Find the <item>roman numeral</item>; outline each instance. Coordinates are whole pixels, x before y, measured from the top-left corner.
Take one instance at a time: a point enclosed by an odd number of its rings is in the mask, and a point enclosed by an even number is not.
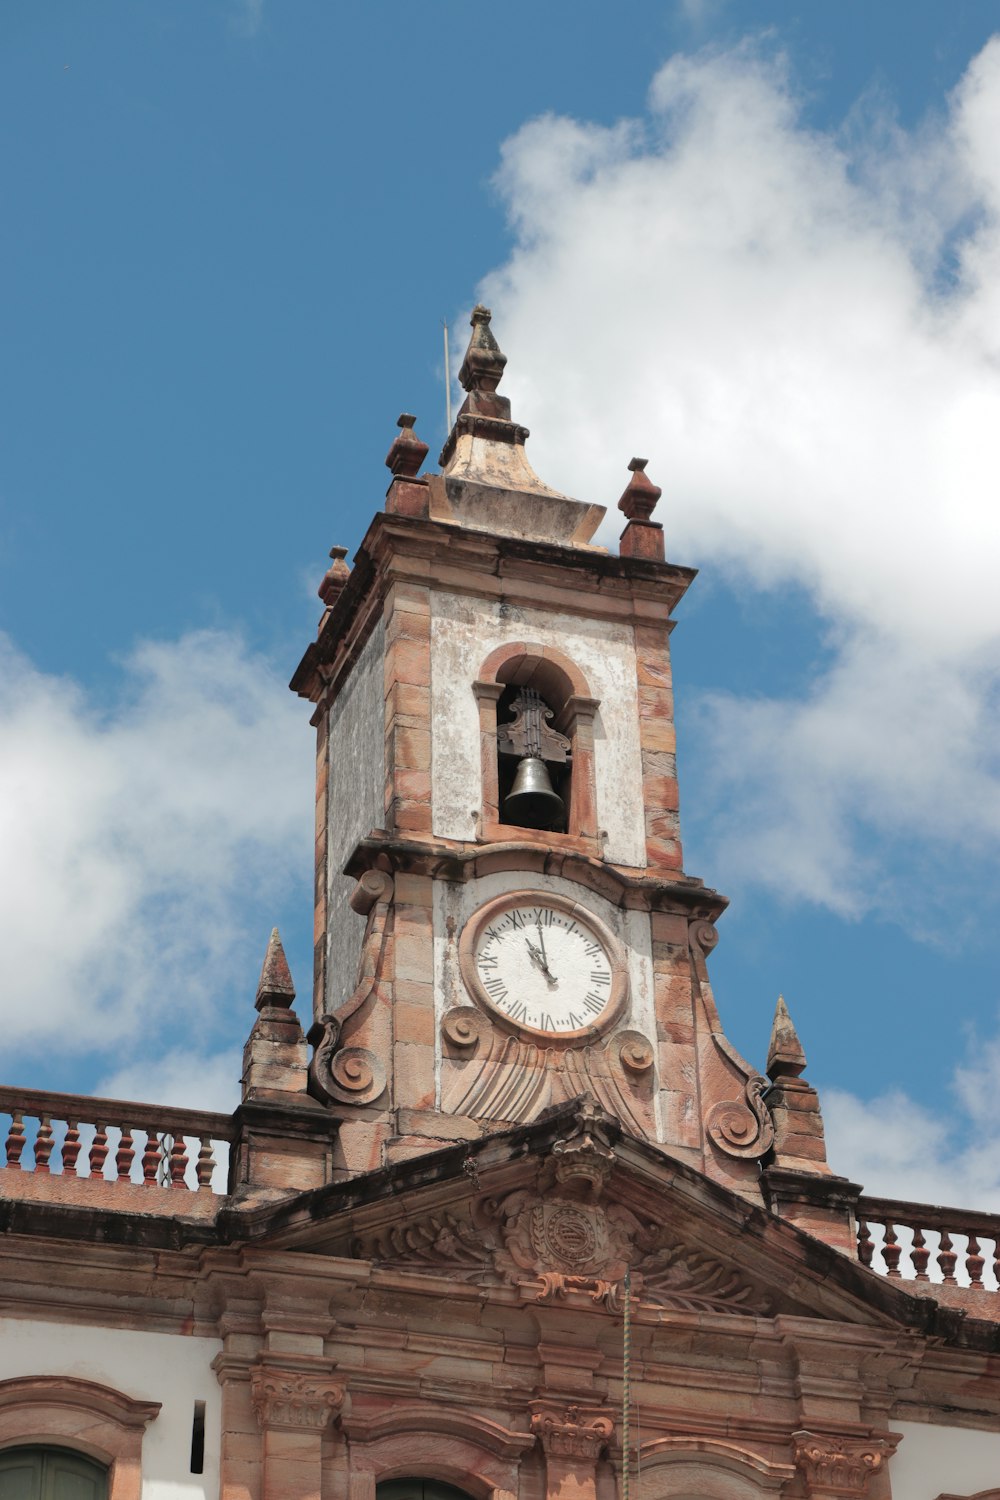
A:
[[[602,998],[591,993],[585,997],[584,1004],[586,1009],[592,1014],[598,1014],[604,1007],[604,1002]]]
[[[592,942],[585,945],[585,953],[587,957],[595,958],[601,955],[602,951],[601,944]]]
[[[592,984],[609,985],[611,981],[611,977],[609,973],[604,973],[600,971],[592,971],[590,977]]]
[[[479,959],[479,966],[480,970],[496,969],[498,962],[498,957],[495,955],[482,955]]]
[[[571,1029],[579,1029],[584,1023],[582,1019],[575,1012],[571,1011],[568,1014],[568,1018],[570,1023]]]
[[[486,938],[489,942],[493,942],[497,940],[499,935],[497,929],[492,927],[487,927],[485,930],[485,934]]]
[[[553,1032],[557,1029],[555,1023],[550,1014],[542,1012],[539,1029],[549,1032]]]
[[[511,928],[518,929],[526,925],[525,919],[520,911],[516,910],[512,910],[509,914],[509,919]]]
[[[506,1008],[506,1012],[512,1020],[519,1021],[525,1018],[527,1014],[527,1007],[525,1003],[520,1001],[516,1001]]]
[[[484,982],[484,987],[494,999],[501,999],[506,998],[508,991],[506,986],[502,978],[498,976],[494,976]]]

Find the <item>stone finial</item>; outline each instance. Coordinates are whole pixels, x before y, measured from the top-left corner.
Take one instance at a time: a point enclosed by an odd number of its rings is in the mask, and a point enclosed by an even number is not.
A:
[[[269,939],[256,995],[255,1006],[258,1012],[269,1006],[289,1010],[295,997],[295,990],[279,934],[278,929],[274,928]]]
[[[399,416],[397,423],[400,433],[394,440],[384,461],[394,476],[409,479],[416,476],[429,450],[428,445],[418,438],[413,430],[416,419],[412,414],[404,413]]]
[[[803,1072],[806,1066],[806,1058],[783,997],[779,995],[777,1002],[771,1034],[767,1064],[767,1072],[772,1081],[782,1078],[796,1078]]]
[[[478,303],[472,313],[470,321],[473,330],[459,374],[459,382],[466,391],[495,391],[502,377],[507,360],[490,328],[491,310]]]
[[[633,457],[628,466],[632,476],[618,502],[618,508],[626,515],[628,523],[620,538],[620,554],[655,561],[664,561],[665,553],[662,525],[650,518],[663,491],[644,474],[648,459]]]
[[[662,494],[661,488],[653,484],[644,473],[648,460],[644,458],[633,457],[628,464],[632,477],[618,502],[618,507],[630,521],[648,522],[656,505]]]
[[[316,592],[328,608],[332,608],[350,577],[350,569],[346,562],[347,548],[335,546],[329,552],[332,562]]]

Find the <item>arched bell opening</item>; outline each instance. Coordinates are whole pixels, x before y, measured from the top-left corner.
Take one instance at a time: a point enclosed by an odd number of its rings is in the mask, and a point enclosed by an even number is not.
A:
[[[497,709],[497,738],[499,805],[501,821],[513,826],[566,833],[571,802],[572,755],[570,740],[551,727],[557,712],[534,687],[508,683],[500,696]]]
[[[521,643],[497,648],[485,661],[475,688],[479,702],[483,784],[482,838],[509,838],[519,829],[582,840],[591,846],[597,843],[596,793],[594,775],[594,720],[599,704],[590,694],[586,678],[570,659],[553,647]]]

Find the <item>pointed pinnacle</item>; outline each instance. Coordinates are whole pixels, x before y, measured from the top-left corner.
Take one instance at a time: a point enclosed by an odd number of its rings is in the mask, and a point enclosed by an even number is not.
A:
[[[799,1076],[806,1068],[806,1058],[783,997],[779,994],[772,1028],[767,1065],[767,1072],[772,1081],[782,1078],[793,1078]]]
[[[268,1006],[289,1009],[295,997],[295,990],[279,934],[278,929],[274,927],[270,937],[263,964],[254,1006],[259,1011]]]
[[[470,321],[473,330],[459,374],[459,381],[466,391],[495,391],[503,374],[507,360],[490,328],[491,310],[478,303],[472,313]]]

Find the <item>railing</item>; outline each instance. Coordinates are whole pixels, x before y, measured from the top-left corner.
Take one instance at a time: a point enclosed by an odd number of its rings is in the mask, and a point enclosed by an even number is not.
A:
[[[109,1183],[136,1183],[151,1187],[213,1191],[215,1177],[224,1175],[234,1128],[228,1115],[130,1102],[0,1086],[0,1117],[9,1116],[5,1147],[7,1170],[73,1178],[102,1178]],[[215,1147],[224,1147],[217,1162]]]
[[[894,1200],[862,1196],[858,1204],[858,1259],[865,1265],[892,1278],[995,1291],[1000,1290],[1000,1216]]]

